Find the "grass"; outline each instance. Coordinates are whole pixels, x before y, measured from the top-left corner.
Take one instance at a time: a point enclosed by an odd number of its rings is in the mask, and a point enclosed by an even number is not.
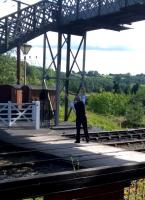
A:
[[[104,130],[112,131],[113,130],[118,130],[122,129],[121,127],[121,123],[123,119],[121,117],[117,117],[110,115],[99,115],[88,111],[87,113],[88,123],[90,126],[94,126],[100,128]]]
[[[114,130],[118,130],[122,129],[121,126],[122,120],[123,122],[123,117],[117,117],[110,115],[101,115],[93,113],[93,112],[88,111],[86,112],[88,121],[88,125],[92,127],[96,127],[101,129],[110,131]],[[67,121],[74,122],[75,122],[75,113],[72,109],[71,115],[70,113],[69,120]],[[61,106],[60,111],[60,121],[63,121],[64,119],[64,110]]]
[[[130,187],[126,188],[125,188],[124,192],[124,196],[127,197],[124,199],[131,200],[141,200],[145,199],[145,179],[141,179],[137,181],[132,181]]]

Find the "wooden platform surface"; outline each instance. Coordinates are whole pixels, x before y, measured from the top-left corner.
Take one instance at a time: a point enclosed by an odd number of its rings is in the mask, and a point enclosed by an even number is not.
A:
[[[107,166],[107,167],[135,165],[139,163],[145,163],[145,154],[143,153],[133,151],[129,151],[125,149],[113,147],[96,143],[86,143],[85,141],[78,144],[74,143],[74,140],[66,138],[62,136],[63,130],[59,131],[48,129],[40,129],[39,131],[31,129],[7,129],[3,130],[0,130],[0,139],[7,142],[11,143],[15,145],[27,148],[54,155],[63,159],[72,162],[70,161],[78,162],[80,167],[84,168],[101,167]]]

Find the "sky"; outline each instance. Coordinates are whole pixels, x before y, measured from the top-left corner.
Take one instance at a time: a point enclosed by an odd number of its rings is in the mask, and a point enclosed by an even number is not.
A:
[[[101,29],[101,30],[92,31],[87,33],[87,41],[86,62],[86,71],[97,71],[101,74],[110,74],[129,73],[133,75],[143,73],[145,74],[145,36],[144,38],[145,32],[145,20],[140,22],[134,23],[131,25],[131,29],[119,32],[115,31]],[[33,46],[27,56],[27,61],[31,64],[39,65],[42,66],[43,48],[42,50],[43,40],[42,36],[27,42]],[[16,11],[17,7],[17,3],[11,0],[0,0],[0,17],[4,16],[14,11]],[[50,32],[48,34],[54,55],[56,54],[57,40],[57,34]],[[72,39],[72,45],[71,47],[74,54],[76,53],[81,37],[74,36]],[[66,50],[63,50],[62,55],[62,71],[65,71]],[[82,67],[82,50],[78,57],[77,61],[80,67]],[[47,49],[47,57],[46,64],[48,67],[51,61],[49,52]],[[31,4],[35,3],[39,0],[23,0],[23,2]],[[76,66],[72,69],[77,72],[78,70]]]

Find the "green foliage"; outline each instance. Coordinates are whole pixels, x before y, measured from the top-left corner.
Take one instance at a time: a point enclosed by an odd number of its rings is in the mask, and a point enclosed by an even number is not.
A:
[[[136,93],[132,95],[131,95],[129,103],[126,110],[126,124],[130,127],[134,127],[141,126],[143,122],[143,120],[145,109],[144,111],[145,105],[145,88],[143,85],[142,88],[141,86],[137,92],[136,90]]]
[[[123,115],[125,113],[128,102],[128,100],[129,100],[127,96],[123,94],[116,94],[109,92],[104,92],[97,94],[93,94],[89,96],[88,101],[88,108],[93,111],[100,114],[104,114],[119,115]]]
[[[116,75],[114,78],[113,82],[114,84],[113,89],[115,93],[121,93],[121,79],[120,75]]]
[[[26,69],[27,69],[26,72],[27,79],[27,83],[31,85],[41,85],[42,83],[42,68],[31,66],[28,65]]]
[[[132,95],[132,97],[131,101],[134,102],[140,102],[144,107],[145,105],[145,86],[141,86],[135,95]]]
[[[143,121],[144,111],[142,104],[138,102],[134,102],[136,103],[129,104],[126,111],[126,116],[127,124],[132,127],[140,126],[141,125]]]
[[[131,93],[134,94],[136,94],[138,92],[139,88],[139,83],[137,83],[133,85],[131,89]]]
[[[12,84],[16,83],[16,60],[15,58],[10,56],[11,55],[0,55],[0,84]]]
[[[16,84],[17,80],[16,79],[16,58],[11,56],[10,54],[5,54],[7,55],[0,55],[0,75],[1,73],[0,80],[0,84]],[[27,63],[26,71],[27,83],[27,84],[36,85],[42,85],[42,77],[43,71],[42,67],[32,66],[31,66]],[[25,63],[21,62],[20,69],[21,74],[20,75],[20,80],[22,84],[24,81],[24,64]],[[46,71],[46,75],[48,75],[54,77],[55,77],[55,73],[54,70],[49,69],[47,70]],[[52,80],[48,80],[47,82],[49,86],[54,86],[55,82],[55,80],[51,79]]]
[[[133,93],[138,92],[138,88],[139,89],[141,84],[145,84],[145,75],[143,74],[132,76],[129,73],[125,74],[116,74],[102,75],[100,74],[96,71],[90,71],[85,73],[85,88],[87,93],[95,92],[100,93],[104,91],[108,92],[123,93],[128,94],[132,91]],[[11,54],[6,54],[8,55],[0,55],[0,74],[1,72],[0,83],[3,84],[16,84],[16,58],[11,56]],[[27,63],[26,73],[27,77],[27,83],[33,85],[41,85],[42,83],[42,67],[35,66],[31,66]],[[82,78],[81,76],[81,72],[75,73],[77,72],[73,72],[70,75],[69,91],[76,93],[81,83]],[[52,78],[54,77],[55,79],[56,75],[55,70],[51,69],[47,69],[45,74],[48,78],[47,83],[50,86],[54,86],[56,81],[57,80]],[[23,83],[24,71],[24,64],[25,63],[21,62],[21,83]],[[61,71],[61,78],[65,78],[65,73]],[[64,81],[62,80],[62,85]]]
[[[64,108],[65,107],[61,106],[59,108],[59,117],[60,121],[64,121]],[[71,122],[75,122],[75,118],[76,116],[74,110],[72,110],[70,115],[69,118],[70,123]]]

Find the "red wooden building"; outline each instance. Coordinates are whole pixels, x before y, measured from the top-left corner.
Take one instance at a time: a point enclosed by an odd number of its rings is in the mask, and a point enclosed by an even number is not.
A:
[[[56,108],[55,93],[55,89],[51,88],[47,89],[42,89],[42,87],[40,86],[22,85],[0,85],[0,103],[6,103],[9,101],[19,104],[26,103],[31,103],[34,101],[40,101],[40,117],[42,126],[48,126],[49,121],[54,117],[54,114],[53,114]]]

